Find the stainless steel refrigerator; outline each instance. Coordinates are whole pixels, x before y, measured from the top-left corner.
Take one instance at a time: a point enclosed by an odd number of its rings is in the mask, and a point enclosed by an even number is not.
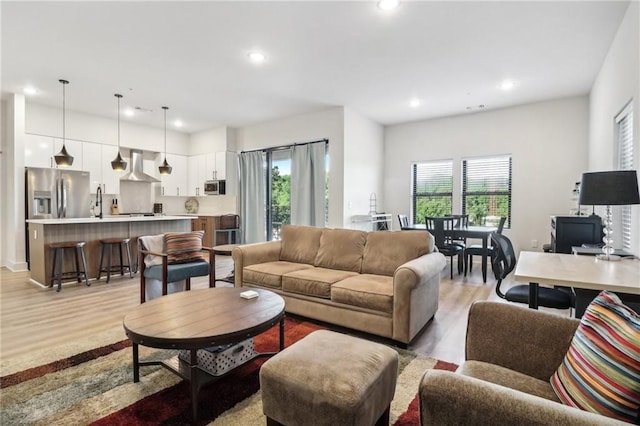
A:
[[[27,219],[77,218],[90,216],[90,181],[89,172],[43,168],[26,168],[25,177],[25,213]],[[25,221],[26,239],[26,259],[30,268],[29,243],[29,224]]]
[[[67,170],[61,169],[35,168],[26,168],[25,184],[26,188],[26,213],[28,219],[75,218],[90,216],[90,181],[89,172]]]

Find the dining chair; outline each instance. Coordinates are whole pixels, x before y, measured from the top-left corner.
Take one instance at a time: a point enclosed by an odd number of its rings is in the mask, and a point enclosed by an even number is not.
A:
[[[398,214],[398,218],[401,230],[404,230],[409,227],[408,216],[404,214]]]
[[[459,229],[467,228],[469,224],[469,214],[453,214],[449,216],[454,218],[454,228]],[[458,237],[454,235],[452,241],[464,247],[466,247],[467,240],[466,237]]]
[[[484,250],[481,244],[473,244],[465,248],[464,257],[464,276],[467,276],[467,269],[470,273],[472,271],[473,261],[473,255],[481,256]],[[502,234],[505,222],[506,222],[506,217],[502,216],[500,219],[497,230],[497,234]],[[487,256],[491,256],[493,252],[493,246],[488,244],[487,251]]]
[[[454,242],[452,238],[454,226],[454,218],[449,216],[449,217],[425,217],[426,228],[434,237],[436,247],[438,248],[439,252],[448,257],[450,257],[450,278],[453,279],[453,257],[458,255],[458,274],[462,273],[462,267],[463,265],[462,258],[464,251],[464,247]]]
[[[501,298],[511,302],[522,303],[529,304],[529,284],[517,285],[508,289],[504,294],[500,289],[502,282],[515,267],[516,263],[516,255],[511,242],[507,237],[496,232],[490,236],[494,250],[492,256],[492,269],[497,280],[496,289],[497,295]],[[574,305],[574,298],[570,288],[554,288],[538,286],[538,306],[560,309],[571,309]]]

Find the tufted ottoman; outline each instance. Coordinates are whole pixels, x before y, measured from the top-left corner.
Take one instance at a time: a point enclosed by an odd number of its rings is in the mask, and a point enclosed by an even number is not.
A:
[[[330,331],[322,330],[310,334],[265,362],[260,371],[260,381],[263,409],[268,425],[344,426],[388,424],[390,404],[394,396],[398,369],[398,355],[396,351],[384,345]]]

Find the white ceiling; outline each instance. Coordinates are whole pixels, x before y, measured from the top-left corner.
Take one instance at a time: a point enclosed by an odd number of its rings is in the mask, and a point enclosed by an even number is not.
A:
[[[377,9],[375,1],[217,2],[2,2],[2,94],[21,93],[26,84],[36,86],[40,92],[29,101],[60,107],[62,94],[59,78],[71,81],[66,89],[67,109],[116,118],[115,92],[123,93],[122,109],[135,106],[152,111],[121,119],[162,128],[162,105],[169,105],[168,120],[182,119],[186,133],[227,125],[237,127],[342,105],[384,125],[477,111],[481,103],[487,110],[547,99],[588,93],[628,6],[628,1],[434,2],[405,1],[391,13]],[[259,66],[249,63],[246,54],[256,48],[267,54],[267,61]],[[502,80],[509,78],[517,85],[510,91],[499,90]],[[421,107],[411,108],[408,103],[414,97],[421,100]]]

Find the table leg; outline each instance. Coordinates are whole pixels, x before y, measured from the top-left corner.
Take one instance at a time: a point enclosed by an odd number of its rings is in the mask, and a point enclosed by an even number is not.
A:
[[[487,265],[488,239],[488,235],[485,235],[482,240],[482,268],[483,282],[486,283],[487,281]]]
[[[190,352],[190,361],[189,365],[190,371],[191,401],[192,409],[192,418],[194,423],[197,423],[198,417],[198,398],[199,390],[197,356],[197,349],[192,349]]]
[[[529,308],[538,310],[538,287],[539,287],[538,283],[529,282]]]
[[[284,350],[285,343],[284,336],[285,328],[284,326],[285,322],[285,318],[284,315],[280,322],[279,329],[279,338],[280,342],[279,349],[280,351]]]
[[[134,381],[135,383],[139,382],[139,348],[137,343],[132,343],[133,359],[133,367]]]
[[[214,288],[216,285],[216,270],[215,259],[216,255],[214,252],[213,255],[211,257],[211,266],[212,282]]]

